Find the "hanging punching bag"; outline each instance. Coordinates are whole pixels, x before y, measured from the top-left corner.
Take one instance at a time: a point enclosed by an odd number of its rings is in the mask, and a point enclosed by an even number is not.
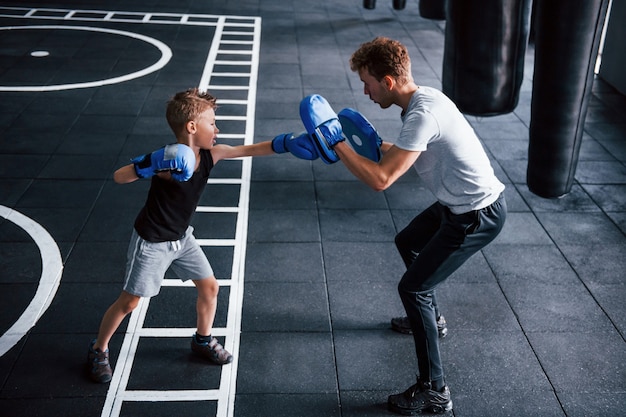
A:
[[[489,116],[511,112],[517,105],[523,76],[524,60],[529,30],[531,0],[447,0],[447,7],[442,82],[442,91],[453,100],[462,112],[473,115]]]
[[[427,19],[440,20],[445,20],[445,7],[446,0],[419,0],[419,12],[420,16]]]
[[[534,21],[535,39],[535,60],[533,81],[527,178],[528,187],[534,194],[549,198],[563,196],[569,192],[573,183],[582,137],[602,29],[606,14],[609,0],[536,0]]]
[[[376,0],[363,0],[363,7],[366,9],[375,9],[376,5]]]

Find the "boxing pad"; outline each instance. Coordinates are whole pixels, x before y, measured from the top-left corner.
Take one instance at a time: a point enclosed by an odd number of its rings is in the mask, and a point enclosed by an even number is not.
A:
[[[316,160],[319,156],[316,146],[306,131],[296,136],[292,133],[282,134],[277,136],[273,139],[271,144],[272,148],[275,153],[284,153],[289,152],[293,155],[301,159],[310,160]]]
[[[542,197],[560,197],[570,192],[575,176],[586,114],[593,82],[594,70],[603,26],[608,6],[609,0],[593,0],[572,2],[568,0],[542,0],[535,2],[536,12],[534,19],[535,37],[535,59],[533,79],[527,177],[527,183],[530,191]]]
[[[392,0],[392,5],[395,10],[402,10],[405,8],[406,4],[406,0]]]
[[[347,107],[339,112],[338,117],[341,124],[344,135],[358,154],[376,162],[380,161],[382,155],[380,148],[382,141],[377,131],[371,124],[362,114],[355,110]]]
[[[457,106],[462,112],[470,115],[487,116],[508,113],[514,110],[518,103],[520,90],[523,78],[524,61],[530,25],[531,0],[447,0],[447,8],[442,77],[442,90]],[[557,17],[555,21],[561,22],[563,18]]]
[[[192,149],[188,146],[183,144],[175,143],[166,146],[148,154],[142,155],[132,159],[137,177],[142,178],[148,178],[160,172],[170,171],[172,178],[178,181],[187,181],[192,177],[195,169],[196,161],[195,155]]]
[[[419,12],[420,16],[427,19],[440,20],[445,20],[445,16],[446,0],[419,0]]]
[[[338,143],[345,140],[342,132],[342,128],[337,115],[325,98],[319,95],[316,94],[305,97],[300,104],[300,115],[305,128],[316,146],[320,158],[327,164],[332,164],[340,159],[332,148]]]

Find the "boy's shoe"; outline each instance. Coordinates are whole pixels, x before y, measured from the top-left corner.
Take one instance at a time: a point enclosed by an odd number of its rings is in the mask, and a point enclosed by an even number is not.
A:
[[[195,335],[193,335],[191,343],[191,350],[195,353],[210,360],[215,363],[221,365],[230,363],[233,359],[232,355],[227,351],[224,348],[215,337],[212,337],[210,342],[198,342]]]
[[[390,411],[404,415],[417,415],[426,412],[440,414],[452,410],[453,405],[450,396],[450,391],[446,385],[441,392],[432,390],[429,383],[424,383],[419,381],[402,393],[388,396],[388,408]]]
[[[391,322],[391,326],[393,330],[404,334],[412,334],[412,332],[408,318],[409,317],[400,317],[392,318]],[[447,323],[443,315],[437,318],[437,326],[439,338],[443,338],[446,336],[448,331],[447,327]]]
[[[107,383],[111,381],[113,372],[109,362],[109,349],[103,352],[99,349],[95,350],[93,349],[96,339],[91,341],[89,346],[87,364],[89,368],[89,373],[90,377],[94,382],[101,383]]]

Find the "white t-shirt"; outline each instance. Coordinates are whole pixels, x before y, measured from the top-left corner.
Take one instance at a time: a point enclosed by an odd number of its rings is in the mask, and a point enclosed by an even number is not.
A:
[[[495,201],[505,188],[495,175],[490,162],[474,130],[451,100],[437,89],[420,86],[412,97],[406,112],[401,117],[403,124],[396,146],[405,150],[422,152],[414,164],[418,174],[440,203],[448,207],[453,213],[458,214],[487,207]]]

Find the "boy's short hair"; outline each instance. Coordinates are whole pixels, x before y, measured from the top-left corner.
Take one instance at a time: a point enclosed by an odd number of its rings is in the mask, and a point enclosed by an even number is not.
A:
[[[209,93],[201,91],[197,88],[190,88],[188,90],[176,93],[167,103],[166,116],[167,122],[174,133],[180,132],[189,121],[196,120],[198,116],[209,108],[217,109],[216,98]]]
[[[369,74],[379,81],[388,75],[393,77],[402,85],[406,84],[411,78],[411,64],[409,55],[405,46],[398,41],[383,37],[377,37],[371,41],[363,44],[351,55],[350,64],[351,70],[357,72],[362,69],[367,70]]]

